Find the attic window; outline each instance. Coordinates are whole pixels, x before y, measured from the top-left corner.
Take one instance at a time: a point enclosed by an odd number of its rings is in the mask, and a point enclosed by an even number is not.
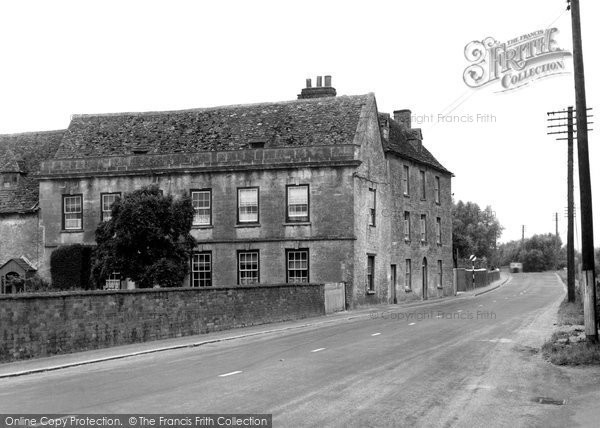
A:
[[[18,183],[18,179],[19,175],[18,173],[3,173],[2,176],[2,184],[4,188],[7,188],[16,187]]]
[[[252,141],[250,142],[249,143],[249,148],[253,149],[264,148],[265,144],[265,141]]]

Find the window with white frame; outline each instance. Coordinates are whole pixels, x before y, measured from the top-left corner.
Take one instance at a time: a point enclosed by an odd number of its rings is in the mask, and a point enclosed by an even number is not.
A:
[[[442,242],[442,219],[439,217],[435,219],[435,241],[439,244],[443,243]]]
[[[406,258],[405,263],[405,286],[408,290],[412,288],[412,277],[411,260]]]
[[[193,226],[204,226],[211,225],[211,189],[206,189],[204,190],[192,190],[191,193],[192,205],[194,209]]]
[[[63,226],[64,230],[82,230],[82,195],[63,195]]]
[[[409,174],[409,168],[406,164],[403,167],[403,179],[402,177],[403,183],[403,191],[404,195],[408,196],[410,194],[409,189],[410,191]]]
[[[421,199],[424,200],[426,199],[426,174],[424,170],[420,170],[421,191]]]
[[[252,188],[242,188],[238,189],[238,223],[258,223],[259,219],[259,212],[258,187]]]
[[[309,221],[309,185],[289,185],[287,188],[287,222],[305,222]]]
[[[191,267],[191,287],[207,287],[212,285],[212,256],[211,252],[197,252],[192,254]]]
[[[307,249],[299,249],[297,250],[287,250],[287,283],[309,283],[309,254]]]
[[[442,260],[438,260],[437,262],[438,272],[438,284],[437,284],[440,289],[443,285],[442,280],[443,279],[442,274],[443,271],[442,266]]]
[[[406,242],[410,241],[410,212],[406,211],[404,213],[404,238]]]
[[[435,176],[434,185],[435,203],[439,204],[441,199],[440,198],[440,180],[439,176]]]
[[[373,255],[368,255],[367,260],[367,278],[366,276],[367,284],[367,290],[373,292],[374,290],[374,284],[375,262],[375,256]]]
[[[109,275],[105,282],[104,289],[107,290],[116,290],[120,289],[121,280],[121,276],[119,272],[114,272]]]
[[[426,242],[427,241],[426,220],[426,215],[424,214],[423,213],[420,217],[420,226],[421,240],[422,242]]]
[[[120,198],[121,194],[117,192],[112,193],[101,193],[101,221],[109,221],[112,217],[112,207],[118,198]]]
[[[376,225],[376,190],[372,188],[369,188],[369,198],[368,202],[369,204],[368,223],[371,227]]]
[[[259,256],[259,251],[240,251],[238,254],[238,284],[243,285],[259,283],[260,279]]]

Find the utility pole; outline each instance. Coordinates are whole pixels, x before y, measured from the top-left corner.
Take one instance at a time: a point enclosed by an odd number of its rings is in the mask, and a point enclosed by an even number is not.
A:
[[[525,235],[525,225],[522,225],[522,233],[521,246],[521,250],[523,250]]]
[[[594,269],[593,220],[592,199],[588,145],[587,110],[586,102],[585,81],[580,18],[580,9],[579,0],[570,0],[572,27],[574,72],[576,103],[576,113],[578,158],[582,239],[582,261],[584,296],[584,310],[585,332],[588,342],[597,344],[598,338],[596,311],[595,274]]]
[[[575,302],[575,273],[574,250],[574,221],[575,215],[574,210],[575,206],[574,201],[573,167],[574,161],[573,157],[574,135],[573,117],[574,111],[572,105],[567,110],[559,111],[553,111],[546,113],[551,116],[548,120],[552,125],[547,125],[549,129],[566,127],[567,131],[556,131],[548,132],[548,135],[557,134],[567,134],[567,138],[555,138],[558,140],[568,140],[567,189],[568,190],[567,203],[568,230],[567,235],[567,279],[568,301]],[[559,121],[563,122],[566,120],[567,123],[561,123],[555,125],[553,121]],[[587,115],[586,111],[586,117],[592,117]]]
[[[573,158],[573,140],[574,136],[573,127],[573,106],[568,107],[567,121],[568,143],[568,202],[568,220],[567,243],[567,280],[568,302],[575,302],[575,273],[574,250],[574,188],[573,169],[574,165]]]
[[[558,270],[558,261],[559,245],[558,224],[558,212],[556,212],[555,215],[555,250],[554,271]]]

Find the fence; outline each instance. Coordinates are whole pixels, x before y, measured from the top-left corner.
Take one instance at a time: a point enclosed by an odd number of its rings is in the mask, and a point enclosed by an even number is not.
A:
[[[497,269],[489,272],[487,269],[479,269],[471,270],[473,269],[456,268],[453,269],[454,275],[454,281],[457,292],[462,292],[489,285],[489,284],[500,279],[500,270]]]

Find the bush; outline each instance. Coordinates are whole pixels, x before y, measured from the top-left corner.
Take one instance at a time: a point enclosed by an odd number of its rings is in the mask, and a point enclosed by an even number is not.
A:
[[[58,290],[85,289],[91,289],[91,284],[90,279],[91,269],[92,247],[79,244],[63,246],[58,248],[52,253],[50,261],[50,266],[52,282],[51,287]]]

